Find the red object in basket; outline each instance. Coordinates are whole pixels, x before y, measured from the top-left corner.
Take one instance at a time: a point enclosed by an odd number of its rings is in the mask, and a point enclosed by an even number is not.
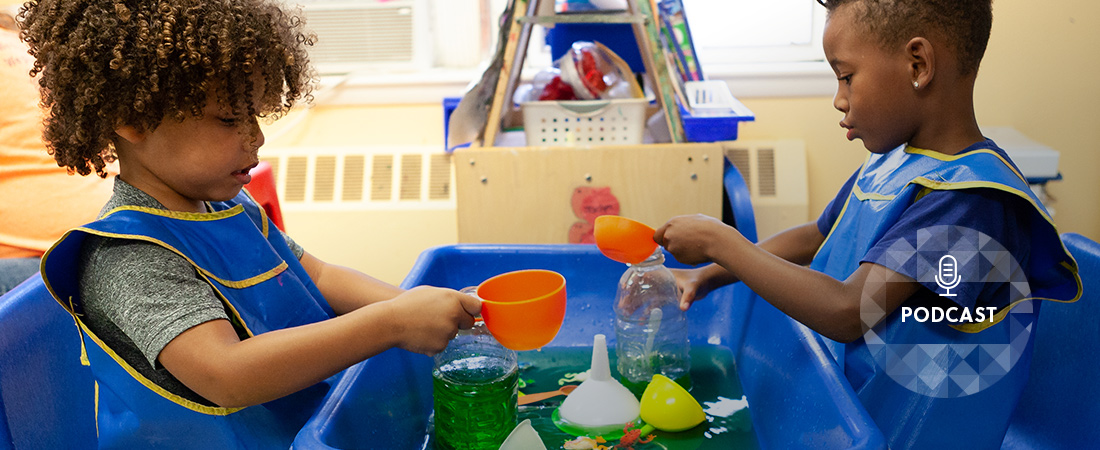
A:
[[[563,81],[560,76],[555,76],[544,88],[538,99],[539,101],[554,100],[576,100],[577,98],[573,89],[571,86]]]
[[[607,84],[604,79],[604,75],[598,67],[592,47],[579,47],[577,50],[581,57],[578,63],[578,71],[580,74],[584,85],[593,96],[597,98],[607,89]]]

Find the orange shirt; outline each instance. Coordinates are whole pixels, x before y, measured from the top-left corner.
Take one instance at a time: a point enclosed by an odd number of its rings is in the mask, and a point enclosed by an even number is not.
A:
[[[112,192],[112,180],[91,176],[70,175],[53,160],[41,139],[42,121],[37,82],[28,75],[34,61],[15,32],[0,28],[0,258],[39,256],[69,229],[93,221]]]

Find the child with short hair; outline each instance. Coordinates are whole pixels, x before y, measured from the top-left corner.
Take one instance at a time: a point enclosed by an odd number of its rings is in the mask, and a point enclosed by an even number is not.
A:
[[[470,328],[481,306],[476,298],[452,290],[423,287],[405,291],[348,268],[323,263],[277,229],[244,191],[265,139],[256,118],[281,115],[311,94],[312,77],[305,48],[312,40],[297,15],[287,13],[273,0],[181,0],[154,2],[40,0],[27,2],[20,15],[23,39],[29,44],[41,80],[43,103],[49,110],[43,135],[58,163],[84,175],[104,172],[105,162],[117,158],[120,171],[114,182],[114,193],[97,221],[70,231],[43,258],[43,278],[53,295],[76,318],[96,384],[97,426],[100,447],[286,448],[326,394],[326,380],[349,366],[394,347],[431,355],[442,350],[460,328]]]
[[[833,105],[845,115],[840,123],[850,140],[860,138],[871,153],[817,221],[794,227],[754,245],[732,228],[706,216],[677,216],[656,231],[654,238],[681,262],[712,265],[676,272],[684,309],[716,287],[740,280],[775,307],[820,334],[855,391],[884,434],[890,448],[998,448],[1027,378],[1033,331],[1041,299],[1074,302],[1081,294],[1075,262],[1064,248],[1049,215],[1005,152],[981,134],[974,112],[973,93],[978,68],[989,37],[992,19],[991,0],[819,0],[829,11],[824,37],[825,54],[840,83]]]

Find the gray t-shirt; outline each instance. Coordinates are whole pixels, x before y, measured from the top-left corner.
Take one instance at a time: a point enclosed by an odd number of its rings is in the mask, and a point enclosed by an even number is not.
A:
[[[196,402],[208,405],[213,404],[187,388],[157,362],[158,355],[171,340],[192,327],[212,320],[229,319],[224,306],[215,294],[211,286],[200,278],[196,270],[186,259],[159,245],[141,241],[93,236],[88,237],[82,246],[80,258],[80,289],[84,304],[86,325],[142,375],[170,392]],[[104,207],[103,213],[122,205],[167,209],[154,198],[116,177],[112,196]],[[301,258],[303,249],[283,234],[295,256]],[[238,329],[241,339],[248,336]]]

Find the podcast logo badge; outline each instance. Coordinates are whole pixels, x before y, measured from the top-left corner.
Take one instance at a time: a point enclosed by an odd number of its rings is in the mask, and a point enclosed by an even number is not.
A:
[[[1020,301],[1030,297],[1030,288],[1022,268],[1009,251],[988,235],[965,227],[943,225],[919,230],[914,241],[899,239],[884,254],[884,264],[899,268],[899,272],[917,275],[912,278],[930,291],[928,296],[915,297],[888,314],[871,299],[892,280],[869,278],[865,285],[860,313],[865,328],[864,341],[875,363],[894,381],[916,393],[939,398],[965,397],[980,392],[1008,375],[1024,353],[1031,338],[1036,315],[1031,301]],[[997,292],[998,304],[1016,304],[1006,312],[992,306],[976,306],[973,297],[983,290]],[[985,321],[989,326],[974,334],[956,330],[950,326]]]

